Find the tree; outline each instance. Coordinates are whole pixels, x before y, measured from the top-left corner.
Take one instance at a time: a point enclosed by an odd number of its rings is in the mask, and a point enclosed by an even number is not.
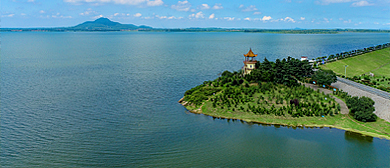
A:
[[[375,111],[375,107],[373,106],[375,103],[372,99],[362,96],[364,97],[359,98],[356,96],[350,98],[349,97],[346,99],[346,103],[348,107],[350,110],[351,115],[357,120],[365,122],[376,121],[377,117],[373,112]]]
[[[331,70],[320,70],[316,71],[312,77],[312,81],[313,80],[317,81],[318,84],[322,84],[329,85],[332,83],[336,82],[337,80],[336,74]]]

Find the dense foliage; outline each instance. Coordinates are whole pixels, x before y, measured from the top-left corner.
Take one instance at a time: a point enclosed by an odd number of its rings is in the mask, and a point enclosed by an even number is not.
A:
[[[208,99],[208,96],[210,96],[220,91],[221,89],[222,88],[212,87],[204,87],[210,84],[210,83],[208,80],[201,85],[199,85],[185,92],[185,101],[187,101],[192,103],[195,105],[199,105],[204,101]]]
[[[337,77],[335,73],[331,70],[323,70],[319,69],[321,70],[316,71],[312,77],[312,81],[313,80],[317,81],[318,84],[331,85],[331,83],[333,83],[337,81]]]
[[[234,72],[224,71],[221,76],[213,81],[206,81],[203,84],[186,91],[184,100],[195,106],[201,105],[205,100],[209,100],[206,104],[207,108],[212,108],[219,111],[228,111],[241,113],[266,114],[272,114],[278,116],[303,117],[304,116],[324,116],[338,114],[340,110],[340,106],[331,96],[300,85],[298,81],[313,74],[312,66],[307,61],[302,61],[290,57],[282,60],[277,59],[274,63],[264,59],[263,63],[256,62],[256,69],[249,74],[244,76],[242,71]]]
[[[301,61],[294,58],[289,57],[281,61],[278,59],[274,62],[270,62],[265,58],[263,62],[256,62],[256,69],[251,72],[251,74],[245,76],[245,79],[250,82],[270,82],[282,84],[288,86],[299,86],[297,80],[301,80],[305,77],[312,75],[313,71],[311,66],[308,61]]]
[[[356,96],[352,97],[347,97],[346,99],[346,103],[348,107],[350,110],[350,114],[357,120],[365,122],[369,122],[376,121],[377,117],[373,112],[375,111],[374,103],[375,105],[375,103],[371,98],[365,97],[364,96],[359,98]]]
[[[324,116],[328,115],[332,116],[340,111],[340,107],[330,95],[325,95],[325,94],[303,86],[297,86],[289,87],[280,84],[264,83],[259,83],[261,84],[247,87],[243,86],[235,87],[230,87],[224,90],[213,98],[211,99],[212,107],[221,110],[226,110],[236,112],[247,112],[257,114],[272,114],[278,116],[290,116],[294,117],[313,116]]]

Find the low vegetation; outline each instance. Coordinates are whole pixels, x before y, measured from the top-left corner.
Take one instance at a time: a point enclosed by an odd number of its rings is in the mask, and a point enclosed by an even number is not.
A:
[[[373,136],[390,138],[390,129],[379,128],[378,126],[389,125],[390,123],[376,117],[373,113],[373,104],[369,98],[360,98],[350,97],[346,92],[336,91],[333,95],[325,94],[319,90],[314,90],[304,86],[299,81],[308,81],[306,78],[314,74],[311,67],[307,61],[301,61],[291,58],[270,62],[265,59],[262,63],[258,62],[254,71],[249,75],[244,76],[241,71],[232,72],[226,71],[218,78],[212,81],[208,81],[185,92],[185,96],[182,103],[186,105],[186,108],[192,111],[197,112],[216,117],[244,120],[250,122],[254,122],[295,126],[323,126],[334,127],[351,131],[359,132]],[[350,115],[346,115],[340,114],[340,106],[335,99],[335,97],[348,102],[348,104],[353,110]],[[331,76],[330,81],[334,80],[335,74],[325,71]],[[352,108],[352,106],[361,106],[363,108]]]

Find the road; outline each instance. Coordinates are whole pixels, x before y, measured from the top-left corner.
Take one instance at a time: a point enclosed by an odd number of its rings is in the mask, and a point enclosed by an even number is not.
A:
[[[337,81],[344,83],[349,85],[360,89],[376,95],[390,100],[390,93],[384,91],[368,86],[359,83],[353,82],[355,81],[350,81],[350,80],[338,77],[337,76]]]
[[[374,112],[378,117],[390,122],[390,94],[386,92],[367,86],[342,78],[338,78],[337,82],[332,84],[332,86],[336,87],[346,92],[350,95],[352,96],[356,96],[360,97],[365,96],[371,98],[375,102],[374,106],[375,108],[375,112]]]

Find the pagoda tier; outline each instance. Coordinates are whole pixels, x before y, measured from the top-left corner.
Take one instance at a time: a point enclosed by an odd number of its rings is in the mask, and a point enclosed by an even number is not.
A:
[[[243,55],[245,56],[245,58],[244,62],[243,60],[244,66],[243,68],[242,68],[244,72],[244,75],[248,74],[253,70],[255,69],[255,64],[258,62],[254,59],[257,55],[258,54],[254,54],[252,50],[250,49],[248,53]]]
[[[258,54],[254,54],[251,49],[251,47],[249,51],[247,54],[244,54],[245,57],[256,57],[257,55]]]

